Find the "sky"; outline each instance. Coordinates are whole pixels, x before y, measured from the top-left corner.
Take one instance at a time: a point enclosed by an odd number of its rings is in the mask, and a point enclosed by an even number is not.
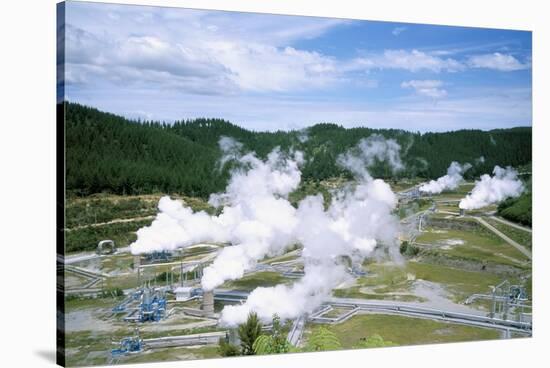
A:
[[[65,10],[65,25],[57,31],[65,44],[65,52],[58,60],[65,63],[64,73],[57,82],[64,85],[65,99],[132,118],[170,122],[201,117],[225,119],[251,130],[262,131],[300,129],[322,122],[336,123],[346,127],[394,128],[421,132],[466,129],[490,129],[532,125],[532,105],[531,32],[521,31],[294,16],[76,2],[68,1]]]

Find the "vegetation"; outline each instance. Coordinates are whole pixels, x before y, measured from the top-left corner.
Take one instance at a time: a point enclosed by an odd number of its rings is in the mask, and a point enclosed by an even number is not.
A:
[[[272,331],[271,335],[261,335],[254,341],[253,348],[256,355],[273,354],[286,353],[292,350],[293,348],[287,340],[282,328],[281,324],[280,319],[277,315],[274,315],[272,323]]]
[[[238,327],[238,334],[241,341],[241,351],[242,355],[254,355],[255,353],[253,345],[257,338],[261,335],[262,329],[262,325],[256,313],[252,312],[248,316],[246,323],[242,324]]]
[[[394,345],[400,345],[421,344],[496,339],[500,337],[500,332],[493,329],[488,329],[410,317],[376,314],[366,314],[364,315],[357,315],[342,323],[333,325],[327,328],[340,343],[343,349],[359,347],[363,344],[375,344],[381,342],[374,335],[383,336],[385,344],[390,342]]]
[[[466,230],[454,229],[444,229],[437,227],[426,228],[415,240],[419,243],[438,244],[442,247],[435,249],[423,250],[422,254],[439,255],[459,259],[508,265],[521,268],[523,263],[528,260],[523,254],[487,229],[479,225],[477,225]],[[449,245],[455,241],[461,241],[462,244]]]
[[[522,194],[520,197],[515,198],[511,198],[507,200],[502,202],[498,207],[498,214],[508,220],[522,224],[528,226],[532,226],[532,196],[531,192]]]
[[[400,248],[400,253],[405,256],[408,257],[412,257],[416,256],[419,252],[419,248],[412,245],[407,241],[405,241],[401,243]]]
[[[158,201],[160,195],[153,197],[131,197],[109,196],[95,195],[85,199],[75,198],[69,198],[66,203],[65,212],[66,221],[65,226],[69,228],[107,222],[117,219],[127,219],[148,216],[156,214]]]
[[[96,250],[99,241],[107,239],[112,239],[117,247],[124,247],[137,239],[135,232],[142,227],[150,225],[153,219],[148,220],[144,220],[129,222],[114,223],[100,226],[88,227],[65,231],[65,250],[67,253],[86,250]]]
[[[495,220],[493,220],[490,218],[485,218],[486,221],[510,238],[520,244],[525,246],[530,249],[532,248],[532,233],[524,230],[518,229]]]
[[[266,271],[264,272],[258,272],[247,275],[240,279],[228,282],[223,285],[223,288],[231,288],[241,290],[252,290],[258,287],[268,287],[278,285],[289,280],[283,276],[279,272]]]
[[[492,130],[488,132],[477,130],[465,130],[442,133],[416,133],[392,129],[371,129],[366,127],[347,129],[335,124],[323,123],[312,126],[307,131],[309,139],[302,143],[299,139],[300,131],[258,132],[249,131],[222,119],[201,119],[182,121],[169,124],[159,122],[132,120],[73,103],[66,103],[66,187],[68,192],[79,196],[105,192],[120,194],[169,193],[182,193],[188,196],[207,198],[209,194],[220,191],[225,187],[229,174],[230,166],[220,169],[218,163],[221,154],[217,144],[220,136],[230,136],[243,143],[245,150],[257,152],[258,156],[265,157],[276,145],[287,151],[291,147],[301,149],[309,159],[303,168],[303,181],[318,182],[329,178],[344,177],[351,175],[336,164],[337,156],[356,145],[360,139],[376,134],[395,139],[404,147],[402,155],[407,168],[397,175],[404,177],[436,178],[444,174],[451,161],[471,162],[483,154],[486,161],[466,173],[466,179],[491,171],[495,164],[517,166],[531,162],[531,127]],[[373,176],[387,178],[393,174],[387,164],[379,163],[371,169]]]
[[[376,348],[381,347],[396,346],[396,344],[390,341],[385,341],[380,335],[376,334],[373,335],[366,338],[360,338],[359,343],[353,347],[356,348]]]
[[[218,351],[221,356],[236,356],[240,355],[240,349],[237,345],[229,343],[226,338],[220,338],[219,341]]]
[[[311,334],[307,339],[307,343],[305,349],[307,351],[318,351],[337,350],[343,348],[337,335],[326,327],[317,327]]]

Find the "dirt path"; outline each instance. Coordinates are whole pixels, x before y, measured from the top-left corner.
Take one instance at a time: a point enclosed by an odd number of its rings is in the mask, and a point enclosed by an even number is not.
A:
[[[480,217],[474,217],[476,220],[488,229],[504,240],[509,244],[516,248],[519,251],[531,260],[532,259],[532,255],[530,251],[529,251],[523,246],[511,239]]]
[[[532,233],[532,229],[526,227],[506,220],[496,216],[491,216],[490,218],[493,220],[497,221],[504,224],[515,228],[521,230],[531,233]]]
[[[66,228],[65,231],[68,231],[82,229],[92,227],[97,227],[102,226],[119,223],[124,223],[140,221],[145,220],[152,219],[156,216],[154,215],[151,215],[147,216],[137,217],[131,218],[119,219],[115,219],[107,222],[97,223],[85,225],[76,226],[71,228]]]

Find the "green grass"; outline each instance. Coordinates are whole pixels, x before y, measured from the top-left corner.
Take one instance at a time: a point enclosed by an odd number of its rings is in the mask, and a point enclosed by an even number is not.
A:
[[[157,349],[147,351],[141,354],[127,356],[120,361],[121,364],[138,363],[152,362],[173,361],[183,360],[204,359],[221,357],[218,352],[218,345],[206,345],[208,346],[196,347],[180,347]]]
[[[117,288],[126,289],[138,287],[138,276],[137,272],[135,273],[130,273],[122,275],[118,275],[113,277],[108,278],[103,282],[103,286],[107,288]],[[149,277],[141,277],[142,282]],[[97,286],[101,287],[101,281]]]
[[[345,289],[337,289],[333,291],[333,296],[339,298],[365,299],[370,300],[387,300],[407,302],[424,302],[426,299],[410,294],[401,295],[403,294],[393,295],[395,294],[387,294],[365,293],[360,291],[360,287],[352,287]]]
[[[436,208],[439,211],[443,211],[454,212],[459,213],[460,210],[457,203],[456,205],[442,205],[438,204]]]
[[[109,333],[100,334],[89,332],[74,332],[66,335],[67,340],[67,366],[107,365],[111,359],[110,350],[118,347],[116,345],[111,342],[117,342],[124,337],[133,335],[132,329],[122,329]],[[149,362],[154,362],[166,360],[176,360],[199,359],[219,357],[217,350],[217,345],[209,345],[195,348],[193,347],[174,347],[168,348],[147,350],[139,354],[124,356],[119,361],[120,364],[128,363]],[[162,336],[175,335],[181,334],[180,331],[172,332],[161,333]],[[153,334],[141,333],[141,338],[154,338]]]
[[[367,276],[357,278],[356,285],[349,288],[341,289],[337,289],[333,291],[334,297],[371,299],[380,300],[416,301],[421,302],[425,300],[412,294],[391,294],[396,292],[405,293],[410,292],[412,281],[408,280],[406,267],[393,264],[382,264],[366,262],[364,266],[367,272]],[[368,293],[360,290],[365,287],[370,287],[371,290]]]
[[[121,254],[115,254],[107,256],[101,258],[101,272],[107,273],[113,271],[128,271],[133,269],[134,258],[132,254],[126,253]]]
[[[419,235],[416,239],[417,243],[438,244],[444,245],[446,240],[457,239],[464,241],[464,244],[452,246],[450,249],[437,249],[428,251],[431,254],[440,254],[460,259],[478,261],[485,261],[500,264],[509,265],[522,268],[522,262],[528,260],[525,256],[515,248],[507,243],[491,232],[480,226],[477,226],[470,230],[446,229],[429,227],[424,229],[427,231]]]
[[[103,308],[112,308],[118,303],[123,300],[123,297],[115,298],[89,298],[83,297],[81,298],[69,299],[65,301],[65,307],[67,312],[84,309]]]
[[[261,286],[264,287],[268,287],[287,282],[290,281],[277,272],[264,271],[266,272],[260,272],[249,274],[238,280],[232,281],[227,282],[221,286],[221,288],[234,289],[249,291]]]
[[[349,309],[351,308],[340,308],[336,307],[323,314],[323,317],[332,318],[334,318],[346,313],[351,310]]]
[[[399,316],[376,314],[368,314],[364,315],[357,315],[342,323],[326,327],[337,335],[344,349],[348,349],[353,347],[358,344],[361,338],[365,338],[377,334],[387,341],[391,341],[398,345],[427,344],[436,343],[498,339],[500,335],[499,331],[494,330],[448,323],[424,319],[414,318]],[[311,331],[311,324],[306,328]]]
[[[467,297],[474,293],[488,293],[490,286],[494,286],[502,281],[502,277],[488,272],[469,271],[435,264],[410,261],[406,266],[406,272],[413,274],[415,278],[441,284],[447,291],[451,293],[454,301],[460,302],[464,301]]]
[[[523,245],[529,249],[532,249],[532,233],[522,230],[513,227],[505,224],[498,221],[493,220],[490,218],[485,218],[486,221],[510,238],[515,241],[522,245]]]
[[[489,288],[503,281],[501,276],[487,272],[470,271],[436,264],[409,261],[404,265],[370,263],[366,265],[368,276],[359,278],[356,285],[346,289],[335,289],[333,295],[337,297],[360,298],[409,301],[424,301],[415,295],[411,289],[414,281],[408,280],[408,276],[412,276],[412,279],[420,279],[440,284],[450,293],[450,298],[456,302],[462,302],[473,293],[489,293]],[[372,292],[362,293],[360,289],[366,286],[372,288]],[[394,292],[411,293],[403,295],[393,295]],[[510,279],[510,281],[517,282],[518,280]]]

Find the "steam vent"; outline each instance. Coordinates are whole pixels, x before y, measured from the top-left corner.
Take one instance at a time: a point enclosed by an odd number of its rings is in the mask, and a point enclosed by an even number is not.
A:
[[[213,291],[207,291],[203,293],[202,310],[203,310],[205,316],[212,316],[214,313],[214,296]]]

